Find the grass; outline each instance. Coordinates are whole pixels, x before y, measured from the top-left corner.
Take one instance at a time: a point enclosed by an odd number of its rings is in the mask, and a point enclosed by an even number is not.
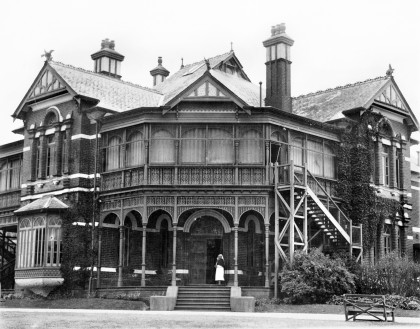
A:
[[[33,308],[56,309],[98,309],[121,310],[145,310],[150,309],[144,301],[137,301],[117,299],[89,298],[69,298],[61,299],[23,298],[21,299],[11,299],[0,302],[0,308]],[[318,304],[299,305],[283,304],[266,304],[256,307],[256,312],[298,313],[336,314],[343,314],[343,306],[338,305]],[[396,316],[405,317],[420,317],[420,311],[413,311],[397,309]]]

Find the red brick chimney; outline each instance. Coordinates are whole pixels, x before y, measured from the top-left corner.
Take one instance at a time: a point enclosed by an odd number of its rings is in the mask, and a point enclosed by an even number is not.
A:
[[[291,85],[291,66],[290,49],[294,42],[285,32],[286,27],[284,23],[272,27],[271,32],[271,37],[263,42],[264,47],[266,47],[266,94],[265,105],[274,107],[285,111],[292,112]]]

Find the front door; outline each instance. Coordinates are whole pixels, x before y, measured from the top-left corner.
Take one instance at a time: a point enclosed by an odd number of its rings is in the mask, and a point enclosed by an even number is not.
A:
[[[191,251],[191,260],[190,264],[191,272],[191,283],[196,284],[202,284],[206,283],[206,279],[207,257],[207,240],[203,239],[198,239],[196,238],[192,241],[193,245]]]

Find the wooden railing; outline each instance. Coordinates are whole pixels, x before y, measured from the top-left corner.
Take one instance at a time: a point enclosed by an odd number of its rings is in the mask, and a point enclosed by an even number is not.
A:
[[[0,195],[0,208],[5,208],[16,207],[20,205],[20,190],[13,190],[15,191],[6,192],[2,192]]]
[[[252,185],[266,185],[266,168],[262,166],[258,167],[254,166],[151,166],[149,167],[141,167],[103,173],[101,175],[101,187],[102,191],[107,191],[116,189],[146,185],[239,185],[243,186]]]

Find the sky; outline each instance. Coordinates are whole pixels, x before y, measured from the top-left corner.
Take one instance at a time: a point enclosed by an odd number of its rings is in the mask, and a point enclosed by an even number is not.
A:
[[[12,115],[30,87],[43,65],[44,60],[41,56],[45,50],[53,50],[53,60],[93,71],[93,62],[89,56],[100,49],[101,40],[108,38],[115,41],[115,49],[126,57],[122,64],[122,79],[148,87],[153,85],[149,71],[157,66],[157,56],[163,56],[163,66],[173,73],[179,69],[183,57],[185,65],[230,51],[231,45],[251,81],[256,84],[261,80],[265,86],[265,49],[261,43],[270,37],[270,26],[286,22],[286,33],[296,41],[292,49],[292,96],[296,96],[377,77],[384,76],[389,64],[394,68],[394,78],[410,107],[420,121],[420,1],[414,0],[287,0],[266,0],[252,1],[246,0],[222,1],[176,0],[132,1],[88,0],[55,1],[43,0],[1,0],[0,5],[0,37],[3,49],[0,53],[1,72],[0,87],[0,145],[22,138],[10,131],[23,125],[20,120],[13,121]]]

